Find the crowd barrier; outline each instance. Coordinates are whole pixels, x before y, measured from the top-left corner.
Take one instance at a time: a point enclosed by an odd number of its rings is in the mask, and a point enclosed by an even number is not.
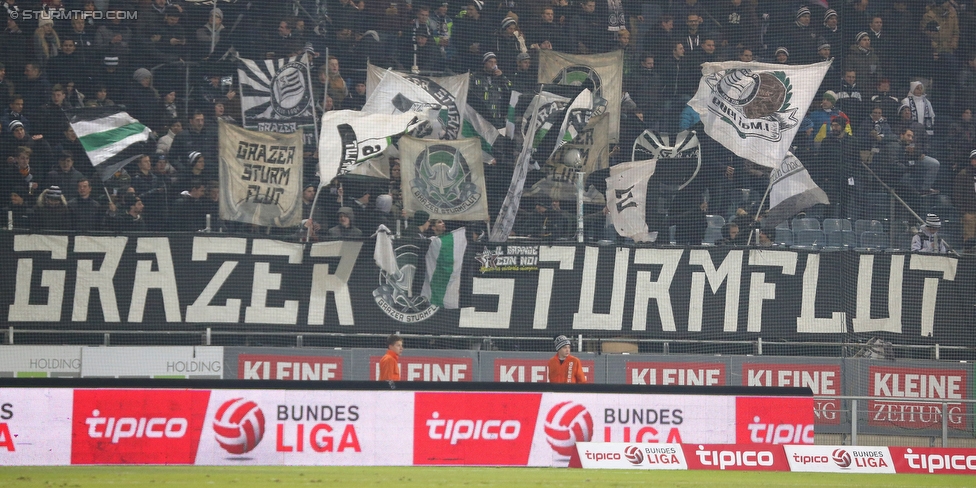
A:
[[[818,433],[851,434],[853,414],[860,434],[972,437],[974,430],[974,372],[972,363],[941,361],[892,361],[857,358],[612,354],[578,353],[589,383],[601,385],[735,387],[809,387],[814,394],[813,411]],[[297,383],[321,383],[377,380],[378,363],[385,349],[257,348],[209,346],[138,347],[0,346],[0,378],[174,378],[240,380],[279,380]],[[551,353],[457,350],[407,350],[400,358],[402,379],[407,382],[448,383],[455,385],[475,383],[547,383],[546,365]],[[856,404],[841,397],[857,397],[863,400]]]
[[[295,388],[306,384],[283,382],[204,381],[189,389],[185,380],[156,380],[149,389],[146,380],[97,380],[75,379],[16,380],[0,380],[0,465],[194,464],[201,465],[425,465],[567,466],[578,442],[622,442],[734,444],[813,443],[813,411],[810,390],[774,388],[653,388],[557,385],[541,392],[535,385],[474,384],[466,388],[437,389],[435,384],[359,382],[323,383],[315,389]]]

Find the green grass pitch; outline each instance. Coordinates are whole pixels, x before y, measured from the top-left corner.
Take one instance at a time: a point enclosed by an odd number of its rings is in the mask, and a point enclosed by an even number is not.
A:
[[[421,487],[454,486],[491,487],[540,486],[594,486],[713,487],[804,487],[834,487],[843,488],[882,487],[886,488],[949,487],[976,487],[976,477],[957,475],[892,475],[706,471],[640,471],[539,468],[415,467],[188,467],[107,466],[103,467],[0,467],[0,487],[9,488],[34,487],[189,487],[232,486],[236,488],[283,486],[316,486],[365,488],[370,486]]]

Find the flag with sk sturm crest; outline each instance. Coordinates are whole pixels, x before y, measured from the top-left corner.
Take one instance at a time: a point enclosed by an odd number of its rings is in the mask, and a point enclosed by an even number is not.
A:
[[[314,95],[308,53],[300,56],[270,60],[253,60],[241,58],[238,67],[238,73],[242,113],[242,125],[247,128],[273,132],[295,132],[298,127],[316,125],[316,101]]]

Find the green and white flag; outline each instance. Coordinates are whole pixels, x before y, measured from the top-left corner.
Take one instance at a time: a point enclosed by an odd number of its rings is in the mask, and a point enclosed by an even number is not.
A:
[[[516,160],[510,186],[491,230],[489,242],[505,242],[514,225],[523,191],[526,178],[536,152],[547,157],[554,151],[561,136],[557,138],[551,127],[564,120],[566,109],[573,100],[544,91],[534,96],[523,118],[521,132],[523,141],[522,148]]]
[[[785,65],[732,61],[717,63],[702,63],[702,74],[697,93],[687,104],[699,114],[708,135],[738,156],[770,168],[777,168],[786,157],[795,135],[831,63],[827,61],[809,65]]]
[[[482,151],[490,153],[496,140],[502,133],[477,112],[472,106],[468,105],[465,109],[465,118],[463,122],[461,133],[462,137],[476,137],[481,141]]]
[[[431,304],[448,309],[459,309],[460,285],[463,261],[467,243],[466,236],[466,229],[462,227],[450,233],[431,239],[426,256],[426,277],[422,290],[422,296],[428,298]]]
[[[116,172],[143,154],[148,154],[147,142],[152,131],[119,107],[99,107],[78,109],[67,111],[68,120],[99,176],[104,181],[109,179]]]

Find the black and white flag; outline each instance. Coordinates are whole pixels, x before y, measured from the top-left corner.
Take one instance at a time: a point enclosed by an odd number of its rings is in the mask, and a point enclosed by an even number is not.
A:
[[[606,178],[607,188],[607,206],[611,219],[618,234],[622,236],[631,238],[636,242],[653,242],[657,236],[657,232],[649,233],[645,217],[645,207],[648,181],[655,172],[657,160],[650,160],[634,161],[618,164],[610,168],[610,177]]]
[[[809,173],[798,159],[791,152],[787,152],[787,156],[778,167],[774,169],[770,176],[770,186],[769,190],[770,208],[763,220],[763,227],[772,228],[801,211],[819,203],[830,204],[825,192],[814,182]]]
[[[270,132],[295,132],[301,126],[314,126],[316,122],[316,112],[309,58],[307,53],[295,57],[270,60],[259,60],[241,59],[238,68],[242,113],[243,127]]]

